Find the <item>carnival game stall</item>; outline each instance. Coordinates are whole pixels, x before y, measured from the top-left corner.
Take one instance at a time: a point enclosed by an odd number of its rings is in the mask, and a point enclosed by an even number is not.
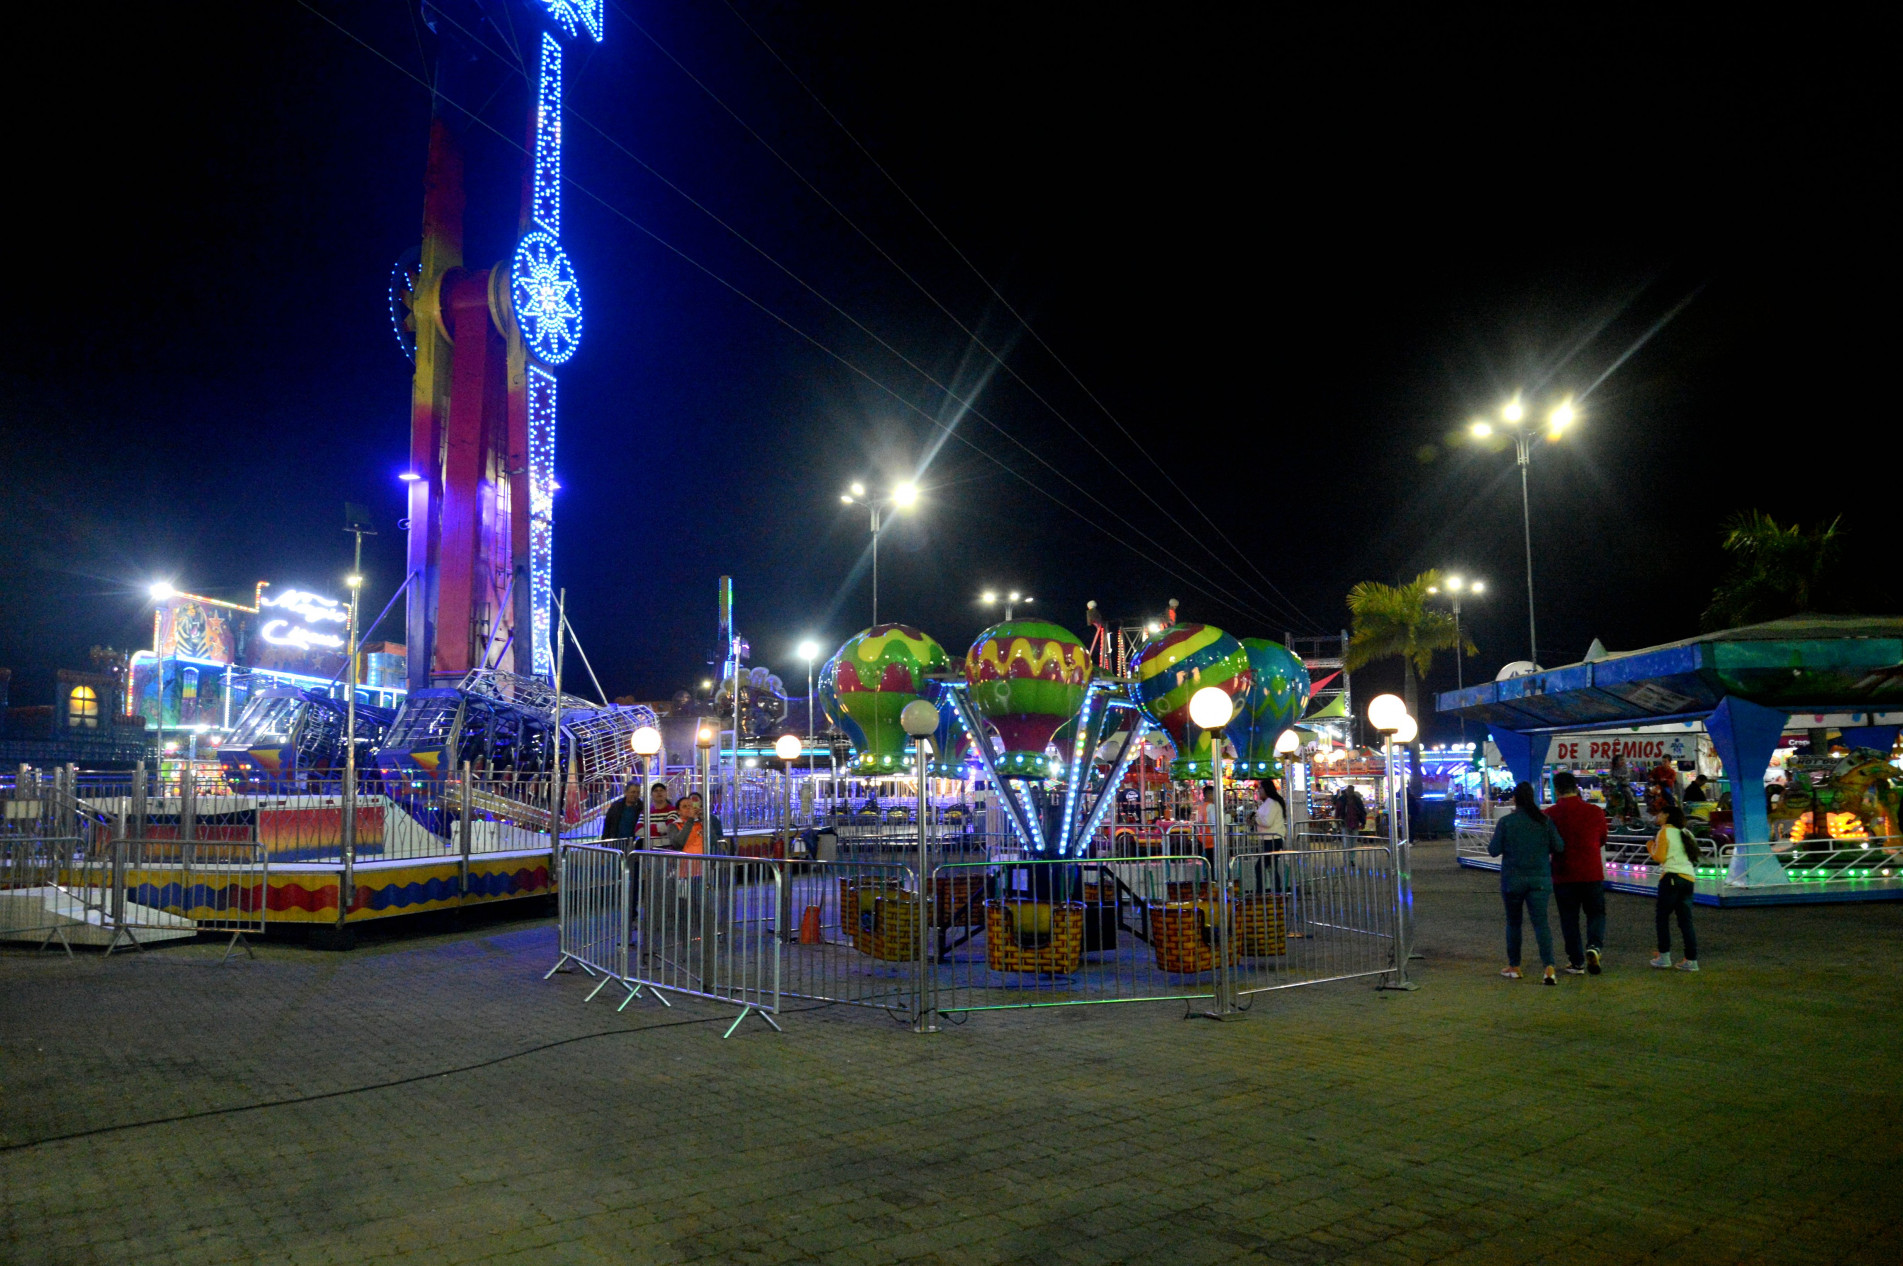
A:
[[[1693,778],[1704,775],[1710,799],[1685,808],[1703,857],[1694,900],[1719,905],[1903,899],[1903,836],[1897,810],[1903,779],[1893,758],[1903,718],[1903,618],[1800,616],[1498,681],[1439,696],[1440,712],[1483,723],[1516,778],[1542,784],[1554,763],[1582,771],[1614,819],[1607,881],[1616,889],[1650,894],[1658,878],[1644,849],[1654,832],[1648,809],[1668,799],[1681,804]],[[1481,828],[1463,832],[1458,850],[1462,865],[1488,867]]]

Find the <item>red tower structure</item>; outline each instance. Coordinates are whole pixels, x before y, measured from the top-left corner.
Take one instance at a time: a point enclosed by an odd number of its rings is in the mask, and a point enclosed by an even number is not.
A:
[[[442,43],[428,147],[421,246],[392,276],[392,313],[414,365],[409,458],[407,640],[409,688],[453,685],[480,667],[546,677],[552,668],[551,582],[557,368],[573,355],[581,331],[580,289],[561,243],[562,38],[601,37],[602,0],[428,0],[422,12]],[[538,30],[536,74],[528,113],[515,252],[507,261],[473,269],[464,260],[464,104],[457,80],[492,53],[486,35],[506,43],[524,29],[510,11],[523,8],[555,28]]]

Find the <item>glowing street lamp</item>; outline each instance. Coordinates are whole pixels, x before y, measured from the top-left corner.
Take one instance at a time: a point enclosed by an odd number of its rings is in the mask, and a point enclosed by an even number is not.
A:
[[[877,600],[878,596],[878,547],[885,511],[890,509],[905,510],[913,508],[919,502],[920,490],[915,482],[907,481],[895,485],[885,497],[872,497],[863,483],[854,480],[849,486],[848,492],[841,494],[841,504],[865,504],[869,510],[870,531],[872,536],[872,626],[878,626]]]
[[[1034,598],[1017,590],[1012,590],[1002,594],[992,590],[988,590],[980,595],[980,602],[985,605],[997,605],[1001,599],[1005,607],[1004,620],[1008,622],[1014,618],[1014,609],[1017,604],[1030,605],[1034,603]]]
[[[1513,438],[1521,483],[1529,631],[1529,660],[1537,665],[1538,661],[1530,527],[1530,504],[1527,472],[1530,460],[1531,435],[1527,427],[1528,409],[1517,392],[1500,407],[1499,419],[1507,427]],[[1579,412],[1571,397],[1563,399],[1548,412],[1546,439],[1556,442],[1579,420]],[[1470,432],[1475,439],[1486,439],[1494,433],[1495,427],[1490,419],[1480,418],[1470,424]]]

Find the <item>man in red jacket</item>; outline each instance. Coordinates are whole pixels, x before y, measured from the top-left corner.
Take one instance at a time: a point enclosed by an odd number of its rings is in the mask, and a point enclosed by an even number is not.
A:
[[[1602,848],[1607,840],[1608,824],[1605,812],[1580,798],[1576,778],[1569,770],[1555,772],[1552,782],[1557,801],[1547,810],[1566,846],[1552,861],[1554,889],[1568,962],[1566,974],[1600,974],[1606,915]],[[1586,939],[1582,950],[1578,917],[1583,908],[1586,918]]]

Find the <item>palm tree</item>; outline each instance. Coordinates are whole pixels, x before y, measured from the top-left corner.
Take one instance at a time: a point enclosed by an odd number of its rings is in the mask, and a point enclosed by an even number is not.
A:
[[[1347,600],[1352,619],[1351,637],[1344,665],[1350,673],[1378,660],[1399,656],[1404,666],[1403,694],[1409,713],[1418,719],[1418,680],[1429,672],[1435,651],[1455,650],[1458,635],[1460,650],[1469,655],[1477,654],[1477,645],[1456,624],[1451,613],[1428,606],[1429,589],[1441,586],[1441,573],[1429,569],[1407,584],[1394,586],[1368,581],[1360,582],[1350,590]],[[1418,765],[1419,738],[1411,747]]]
[[[1763,511],[1753,510],[1737,515],[1726,524],[1721,546],[1730,556],[1727,573],[1716,587],[1701,621],[1708,631],[1767,621],[1816,609],[1819,605],[1841,605],[1837,566],[1844,535],[1839,519],[1807,531],[1794,522],[1786,528]]]

